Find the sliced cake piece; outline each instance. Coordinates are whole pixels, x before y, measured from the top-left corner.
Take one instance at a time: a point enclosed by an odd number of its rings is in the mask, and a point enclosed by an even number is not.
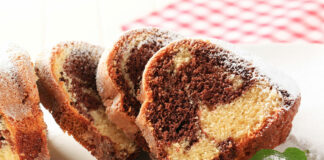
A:
[[[99,59],[104,48],[83,42],[66,42],[58,44],[50,51],[40,56],[36,63],[36,72],[39,77],[37,84],[39,89],[41,102],[52,114],[54,118],[63,130],[71,134],[74,138],[94,155],[98,159],[104,160],[109,159],[130,159],[137,155],[139,149],[135,143],[131,140],[109,120],[105,112],[105,107],[103,105],[96,89],[96,71]]]
[[[158,159],[176,160],[181,159],[197,159],[244,160],[249,158],[258,150],[264,148],[273,148],[286,140],[291,129],[293,117],[296,113],[300,103],[300,94],[294,87],[290,86],[293,82],[284,83],[262,67],[258,67],[252,60],[248,60],[222,43],[196,39],[185,39],[170,44],[156,53],[150,60],[144,70],[142,82],[143,103],[136,122],[148,144],[151,152]]]
[[[49,153],[47,148],[46,125],[43,120],[43,115],[39,106],[39,97],[36,82],[37,78],[34,69],[33,65],[27,52],[13,44],[11,44],[0,49],[0,160],[50,160]]]
[[[143,138],[139,132],[139,130],[135,123],[135,119],[138,114],[141,104],[138,98],[140,94],[140,84],[143,70],[147,62],[154,53],[174,40],[180,38],[180,36],[171,32],[155,28],[144,28],[142,29],[137,29],[129,31],[122,35],[110,51],[104,53],[99,63],[97,77],[97,83],[99,94],[107,108],[107,112],[109,119],[125,132],[131,139],[135,139],[141,146],[145,146],[146,144]]]

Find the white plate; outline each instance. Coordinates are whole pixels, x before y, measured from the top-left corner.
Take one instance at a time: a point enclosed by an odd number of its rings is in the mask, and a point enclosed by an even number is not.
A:
[[[324,45],[304,44],[262,44],[258,45],[239,45],[244,49],[259,57],[266,62],[276,67],[292,77],[298,83],[302,95],[301,106],[294,120],[293,125],[292,133],[300,140],[307,143],[310,146],[303,146],[308,149],[317,150],[319,154],[324,154],[323,147],[324,149],[324,66]],[[89,153],[70,136],[64,134],[54,121],[51,116],[47,111],[44,111],[45,120],[48,126],[49,138],[49,147],[52,159],[53,160],[96,160]],[[288,142],[285,146],[290,146],[294,144]],[[281,151],[284,147],[279,148]]]

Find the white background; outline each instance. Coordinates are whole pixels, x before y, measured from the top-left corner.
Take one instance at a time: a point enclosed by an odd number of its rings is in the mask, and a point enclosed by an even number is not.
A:
[[[37,54],[47,47],[54,43],[67,40],[82,40],[103,45],[109,45],[121,32],[120,26],[134,19],[149,13],[168,4],[172,0],[27,0],[0,0],[0,43],[11,41],[19,44],[27,49],[31,55]]]

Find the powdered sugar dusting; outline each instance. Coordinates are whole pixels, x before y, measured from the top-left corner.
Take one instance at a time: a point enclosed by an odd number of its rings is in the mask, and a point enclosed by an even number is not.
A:
[[[26,105],[20,104],[13,104],[4,110],[3,111],[6,116],[13,118],[16,120],[21,120],[21,118],[27,115],[31,112],[31,108],[29,107],[24,106]]]
[[[24,117],[30,115],[32,110],[32,106],[39,103],[38,92],[36,88],[36,76],[29,56],[27,52],[18,46],[14,44],[8,44],[0,48],[0,107],[2,111],[5,115],[10,117],[16,120],[19,120]]]
[[[270,82],[274,83],[276,85],[281,89],[284,89],[288,91],[290,95],[291,98],[294,99],[300,96],[300,92],[299,88],[293,79],[288,76],[282,72],[279,71],[274,68],[276,67],[271,67],[264,65],[257,65],[259,66],[259,70],[270,78]],[[257,64],[259,63],[254,63]]]
[[[74,41],[72,42],[63,42],[61,43],[65,45],[65,49],[70,49],[72,54],[71,56],[77,56],[80,58],[86,58],[94,60],[95,63],[97,64],[99,61],[100,57],[104,50],[105,49],[101,47],[96,45],[92,45],[85,42],[78,41]],[[67,60],[66,63],[69,63]],[[79,54],[82,53],[82,55]]]
[[[142,47],[143,44],[151,44],[155,42],[161,42],[162,45],[165,46],[169,43],[170,43],[170,40],[176,40],[183,37],[180,35],[175,33],[168,30],[153,28],[155,27],[147,27],[145,28],[139,28],[127,31],[128,32],[124,33],[124,36],[128,36],[136,32],[139,33],[146,33],[132,40],[138,41],[137,47],[138,49]],[[150,33],[152,34],[149,34]]]
[[[13,58],[14,57],[19,55],[17,54],[24,54],[27,52],[25,51],[15,44],[11,43],[10,43],[2,46],[0,50],[0,68],[1,72],[11,72],[11,71],[14,67],[13,63],[11,62]]]
[[[44,51],[36,57],[36,67],[38,71],[41,76],[46,76],[47,79],[52,79],[54,78],[51,71],[51,66],[52,68],[51,62],[53,59],[54,55],[64,50],[75,51],[74,53],[84,53],[86,54],[81,56],[96,60],[99,60],[100,56],[103,51],[105,49],[101,47],[96,45],[92,45],[88,43],[81,41],[64,41],[55,45],[51,48]],[[91,52],[92,54],[89,53]]]
[[[298,87],[294,80],[282,72],[276,69],[276,67],[265,64],[257,57],[256,56],[252,56],[250,53],[238,48],[233,45],[223,41],[214,39],[202,38],[204,39],[211,42],[224,49],[230,51],[232,55],[229,55],[229,59],[225,60],[226,66],[239,72],[243,71],[242,70],[242,68],[238,66],[244,66],[244,68],[251,68],[251,67],[255,68],[256,72],[255,71],[254,79],[262,79],[266,78],[269,80],[270,84],[279,89],[285,90],[288,91],[289,95],[289,100],[295,100],[299,95],[300,97],[300,92]],[[250,63],[241,62],[240,59],[243,59]],[[239,62],[237,63],[232,63],[232,59],[235,62]],[[223,52],[219,54],[225,54],[227,53]],[[287,107],[291,107],[289,106],[284,106]]]
[[[88,43],[81,41],[65,41],[67,42],[62,42],[58,44],[54,47],[52,49],[48,54],[50,56],[54,53],[59,52],[57,51],[65,49],[68,50],[75,51],[75,53],[79,52],[81,53],[85,53],[87,54],[82,56],[88,56],[91,58],[95,59],[99,59],[101,55],[102,51],[103,53],[103,48],[99,46],[95,45],[92,45]],[[90,54],[89,52],[93,53],[95,54]]]
[[[233,47],[233,53],[238,55],[247,60],[251,62],[258,72],[264,75],[269,78],[270,82],[271,83],[275,86],[276,86],[280,89],[282,89],[287,90],[290,95],[290,98],[294,99],[300,96],[300,92],[299,88],[293,79],[283,72],[278,69],[274,66],[267,64],[263,63],[261,59],[258,57],[254,56],[250,53],[241,49],[240,49]]]

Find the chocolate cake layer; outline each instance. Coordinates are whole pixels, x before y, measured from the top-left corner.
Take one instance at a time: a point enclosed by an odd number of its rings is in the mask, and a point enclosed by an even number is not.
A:
[[[153,28],[152,31],[148,30],[139,31],[135,30],[127,34],[121,39],[125,41],[118,49],[113,61],[114,61],[113,65],[114,71],[117,77],[115,81],[120,88],[125,94],[123,98],[123,109],[129,116],[136,117],[138,114],[141,104],[137,99],[137,95],[139,94],[140,84],[142,78],[142,74],[145,66],[148,61],[159,49],[163,47],[174,39],[170,33]]]
[[[70,54],[66,59],[63,65],[64,72],[70,81],[64,78],[63,71],[61,74],[60,80],[65,82],[65,85],[68,86],[68,91],[75,94],[75,100],[71,104],[77,108],[79,112],[91,119],[93,118],[89,115],[89,111],[96,110],[100,107],[104,108],[100,98],[96,89],[96,71],[98,62],[98,58],[97,60],[91,57],[90,51],[83,51],[75,49]]]
[[[228,52],[209,44],[203,43],[198,43],[195,50],[187,51],[166,51],[171,53],[158,60],[156,64],[151,67],[155,69],[148,72],[148,76],[155,78],[147,83],[152,90],[153,101],[147,109],[147,118],[152,124],[156,139],[164,143],[176,142],[189,137],[190,142],[188,147],[197,141],[196,132],[201,129],[198,120],[198,106],[202,104],[212,107],[218,104],[224,104],[229,103],[239,96],[253,84],[252,75],[254,68],[248,68],[242,65],[237,66],[240,70],[236,71],[226,65],[226,63],[238,63],[237,60],[229,59]],[[175,60],[180,52],[186,52],[190,58],[188,61],[180,65],[176,69]],[[240,83],[234,81],[233,75],[240,77]]]

